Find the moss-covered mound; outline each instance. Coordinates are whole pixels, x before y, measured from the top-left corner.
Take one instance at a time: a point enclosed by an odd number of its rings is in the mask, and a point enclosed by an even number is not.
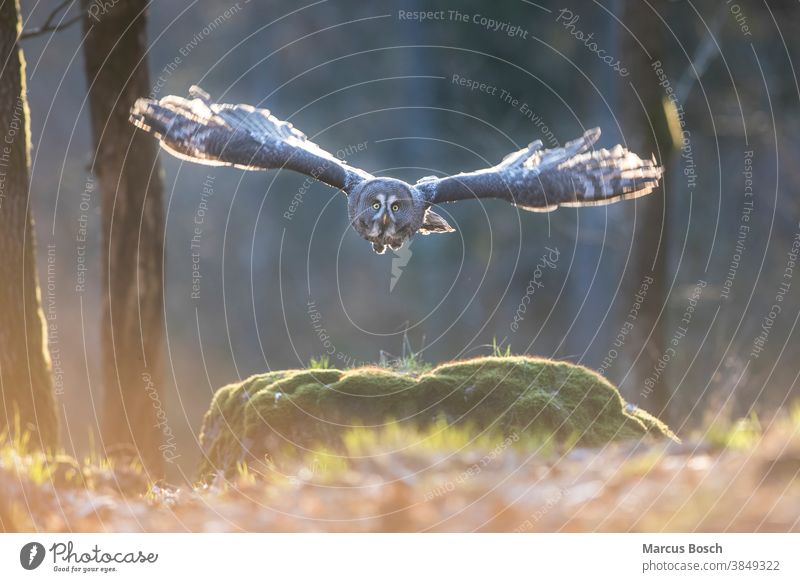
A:
[[[221,388],[216,394],[204,418],[201,436],[204,458],[200,473],[228,471],[238,463],[318,448],[337,449],[346,430],[353,427],[379,427],[390,421],[425,426],[437,421],[471,427],[476,433],[485,431],[498,434],[552,434],[559,438],[573,438],[583,445],[601,445],[614,440],[640,438],[646,435],[675,438],[666,425],[642,410],[625,403],[617,390],[601,376],[583,367],[564,362],[526,357],[485,357],[443,364],[419,376],[373,367],[346,370],[320,369],[278,371],[256,375],[242,382]]]

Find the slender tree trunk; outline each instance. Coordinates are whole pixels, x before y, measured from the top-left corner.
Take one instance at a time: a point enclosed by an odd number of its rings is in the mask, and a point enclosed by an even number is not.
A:
[[[576,209],[578,239],[566,294],[569,307],[569,321],[580,309],[580,317],[572,331],[565,339],[562,353],[582,356],[580,363],[597,368],[609,352],[609,345],[602,340],[603,330],[588,346],[587,344],[602,325],[609,338],[615,336],[620,323],[613,317],[606,317],[606,312],[618,297],[619,274],[621,270],[616,264],[609,268],[609,262],[618,261],[621,266],[624,255],[608,242],[613,236],[620,244],[628,233],[623,229],[615,230],[627,220],[626,203],[588,209],[582,208]],[[620,95],[627,83],[595,55],[579,48],[578,53],[582,59],[577,65],[592,75],[598,91],[586,91],[583,98],[587,100],[586,109],[589,113],[590,125],[599,125],[603,130],[602,140],[607,144],[615,142],[615,117],[622,110]],[[621,55],[623,29],[615,18],[623,18],[624,0],[609,0],[604,3],[611,16],[599,11],[603,16],[597,23],[596,27],[608,54]],[[605,241],[602,233],[608,228]]]
[[[22,430],[31,432],[30,444],[43,449],[52,449],[56,446],[58,431],[43,315],[40,307],[40,296],[36,271],[34,230],[29,200],[29,133],[27,101],[25,91],[25,66],[22,52],[17,42],[20,26],[17,0],[0,0],[0,140],[0,393],[0,431],[7,427],[13,432],[18,418]]]
[[[148,95],[151,90],[146,63],[145,0],[128,0],[115,4],[102,14],[94,16],[88,12],[89,0],[83,0],[87,15],[84,20],[85,45],[84,50],[95,153],[93,169],[98,179],[101,196],[104,253],[103,258],[103,322],[102,326],[103,372],[105,396],[102,432],[104,446],[133,450],[151,472],[159,475],[164,469],[159,447],[170,430],[164,410],[160,372],[163,329],[163,260],[164,226],[161,185],[156,142],[134,128],[128,121],[129,111],[136,98]]]
[[[664,321],[669,315],[666,304],[671,278],[668,268],[668,253],[670,233],[667,215],[666,192],[663,184],[654,194],[637,200],[627,206],[631,220],[636,219],[635,248],[631,258],[632,268],[626,277],[624,296],[632,301],[644,282],[650,282],[635,324],[628,341],[634,355],[641,352],[626,383],[635,400],[644,407],[666,420],[669,412],[668,405],[671,393],[667,376],[660,376],[654,387],[648,389],[645,383],[653,373],[664,350]],[[644,157],[660,152],[662,164],[671,159],[672,145],[662,101],[663,92],[650,65],[663,57],[664,26],[647,4],[638,0],[626,0],[624,22],[631,32],[625,36],[623,49],[630,74],[629,79],[639,97],[631,91],[627,91],[628,104],[622,113],[627,145]]]

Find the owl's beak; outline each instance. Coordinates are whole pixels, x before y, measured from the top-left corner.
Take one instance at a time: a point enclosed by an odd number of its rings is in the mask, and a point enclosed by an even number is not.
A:
[[[381,222],[383,226],[384,226],[388,225],[389,221],[389,218],[388,213],[384,213],[381,219]]]

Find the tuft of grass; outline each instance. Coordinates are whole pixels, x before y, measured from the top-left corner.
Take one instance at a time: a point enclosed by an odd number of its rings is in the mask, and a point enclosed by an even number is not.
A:
[[[401,450],[453,451],[473,448],[478,449],[490,449],[501,445],[509,438],[492,431],[482,431],[468,424],[455,426],[450,424],[442,417],[427,426],[408,424],[391,421],[379,428],[356,427],[347,429],[342,436],[343,449],[346,456],[353,457],[370,456],[381,452]],[[541,446],[547,435],[527,435],[523,441],[525,445]],[[516,433],[507,444],[522,442]]]
[[[796,428],[794,429],[800,430],[800,398],[796,401],[792,402],[789,408],[789,417],[791,424]]]
[[[396,357],[382,350],[380,352],[378,365],[382,368],[388,369],[396,373],[418,376],[431,370],[434,366],[424,361],[422,354],[422,350],[416,351],[412,348],[410,340],[406,332],[403,333],[402,352],[401,356]]]
[[[392,421],[379,428],[359,426],[346,429],[341,435],[341,446],[333,448],[320,445],[309,451],[302,451],[295,447],[289,448],[280,456],[279,467],[269,461],[271,482],[277,482],[276,477],[292,480],[312,481],[317,484],[334,483],[353,475],[381,471],[380,467],[399,462],[404,465],[408,463],[429,466],[432,458],[441,459],[446,455],[455,458],[477,458],[484,464],[499,457],[508,450],[525,450],[527,455],[534,453],[544,456],[566,452],[572,445],[559,445],[548,433],[515,433],[506,436],[490,431],[480,431],[473,427],[449,425],[443,418],[425,427]],[[237,464],[236,473],[240,475],[249,469]]]
[[[51,489],[82,489],[88,491],[101,489],[105,491],[114,490],[125,495],[143,493],[148,485],[144,470],[138,460],[121,461],[101,456],[93,449],[81,459],[77,459],[60,450],[56,452],[45,452],[28,446],[31,435],[22,431],[11,436],[11,431],[4,431],[0,436],[0,478],[4,470],[13,472],[15,481],[25,486],[47,487]]]
[[[732,421],[728,419],[718,420],[709,425],[702,437],[707,443],[716,448],[725,449],[744,450],[753,448],[763,437],[763,430],[756,413],[752,412],[749,416]]]
[[[323,355],[318,358],[311,358],[309,362],[308,369],[315,370],[326,370],[331,369],[330,359],[328,355]]]
[[[494,357],[511,357],[512,355],[511,347],[510,343],[503,348],[502,345],[497,343],[497,338],[493,337],[491,349],[493,350],[491,352]]]

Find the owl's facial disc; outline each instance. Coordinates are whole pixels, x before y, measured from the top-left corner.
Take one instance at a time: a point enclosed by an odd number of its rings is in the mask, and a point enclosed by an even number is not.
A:
[[[395,236],[397,229],[397,218],[396,214],[401,211],[401,202],[396,194],[378,191],[369,195],[365,200],[366,206],[361,224],[369,237],[375,238],[390,239]]]
[[[411,187],[402,181],[386,178],[377,178],[368,182],[359,190],[352,193],[348,202],[353,226],[362,237],[373,243],[373,248],[380,253],[388,246],[397,250],[416,231],[415,224],[417,216],[422,211],[417,209]]]

